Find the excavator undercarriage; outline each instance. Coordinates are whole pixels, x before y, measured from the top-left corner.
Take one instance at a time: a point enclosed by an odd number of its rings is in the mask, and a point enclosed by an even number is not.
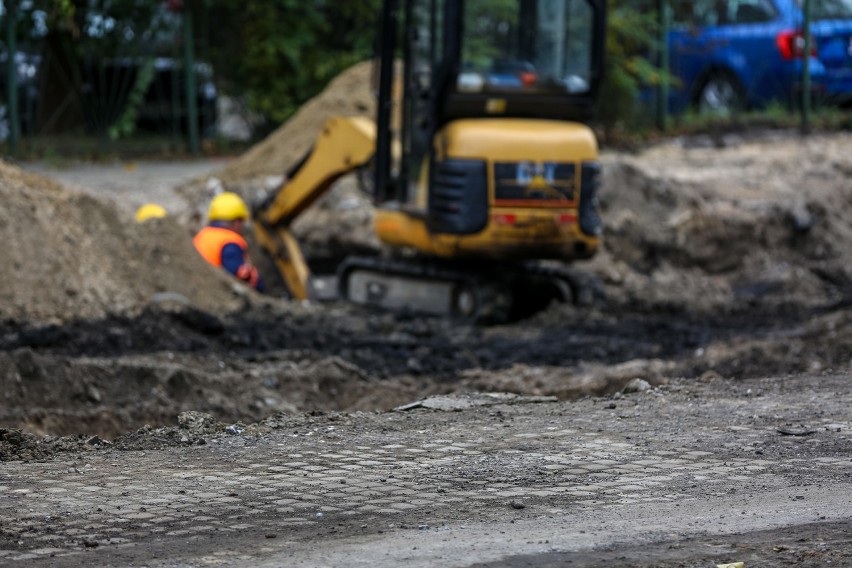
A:
[[[522,319],[544,309],[553,302],[590,303],[598,294],[598,289],[586,278],[564,266],[529,263],[502,264],[488,263],[466,263],[428,259],[388,259],[377,257],[349,257],[340,267],[337,274],[338,297],[354,303],[378,308],[429,314],[488,323],[500,323]]]

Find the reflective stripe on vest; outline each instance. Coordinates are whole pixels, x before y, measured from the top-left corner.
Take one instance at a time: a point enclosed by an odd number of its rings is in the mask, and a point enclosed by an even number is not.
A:
[[[245,254],[248,248],[247,243],[244,238],[234,231],[226,228],[219,227],[207,226],[200,231],[193,239],[193,243],[203,258],[211,264],[218,267],[222,267],[222,261],[221,254],[224,247],[229,244],[236,244],[241,247]]]

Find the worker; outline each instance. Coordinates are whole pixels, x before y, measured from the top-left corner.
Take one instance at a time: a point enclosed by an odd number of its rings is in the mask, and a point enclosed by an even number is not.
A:
[[[196,234],[193,240],[194,245],[205,260],[215,266],[223,268],[228,272],[258,291],[263,291],[263,284],[257,269],[250,261],[248,253],[248,245],[243,236],[245,225],[249,218],[248,208],[240,196],[231,192],[223,192],[214,197],[210,204],[208,212],[208,225]]]
[[[160,218],[164,218],[168,216],[166,209],[159,205],[154,203],[147,203],[138,208],[135,214],[135,219],[137,223],[142,223],[150,219]]]

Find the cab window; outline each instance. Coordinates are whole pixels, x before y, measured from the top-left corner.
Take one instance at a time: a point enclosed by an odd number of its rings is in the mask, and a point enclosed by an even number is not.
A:
[[[588,0],[538,0],[533,2],[496,0],[471,0],[465,3],[461,63],[457,87],[458,92],[512,91],[585,93],[589,91],[592,71],[592,41],[594,30],[594,12]]]

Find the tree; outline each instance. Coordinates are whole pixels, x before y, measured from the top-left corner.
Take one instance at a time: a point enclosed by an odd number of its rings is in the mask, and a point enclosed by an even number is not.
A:
[[[122,116],[133,93],[144,89],[142,82],[151,80],[151,73],[139,73],[144,67],[139,60],[152,57],[162,48],[165,39],[170,37],[177,18],[167,13],[161,0],[31,0],[21,3],[23,21],[31,23],[24,33],[33,36],[41,36],[40,102],[36,118],[38,132],[44,134],[83,130],[94,133],[105,133]]]
[[[648,6],[649,2],[620,2],[608,0],[608,23],[606,45],[606,67],[600,94],[598,118],[608,128],[621,124],[629,123],[633,120],[640,90],[644,86],[657,85],[665,73],[648,60],[657,45],[658,18],[655,11]]]
[[[249,108],[264,115],[271,128],[290,117],[304,101],[316,94],[335,76],[348,67],[371,56],[381,0],[349,0],[345,2],[290,0],[248,0],[238,3],[227,0],[209,0],[209,22],[228,22],[228,25],[210,25],[209,54],[225,91],[244,96]]]

